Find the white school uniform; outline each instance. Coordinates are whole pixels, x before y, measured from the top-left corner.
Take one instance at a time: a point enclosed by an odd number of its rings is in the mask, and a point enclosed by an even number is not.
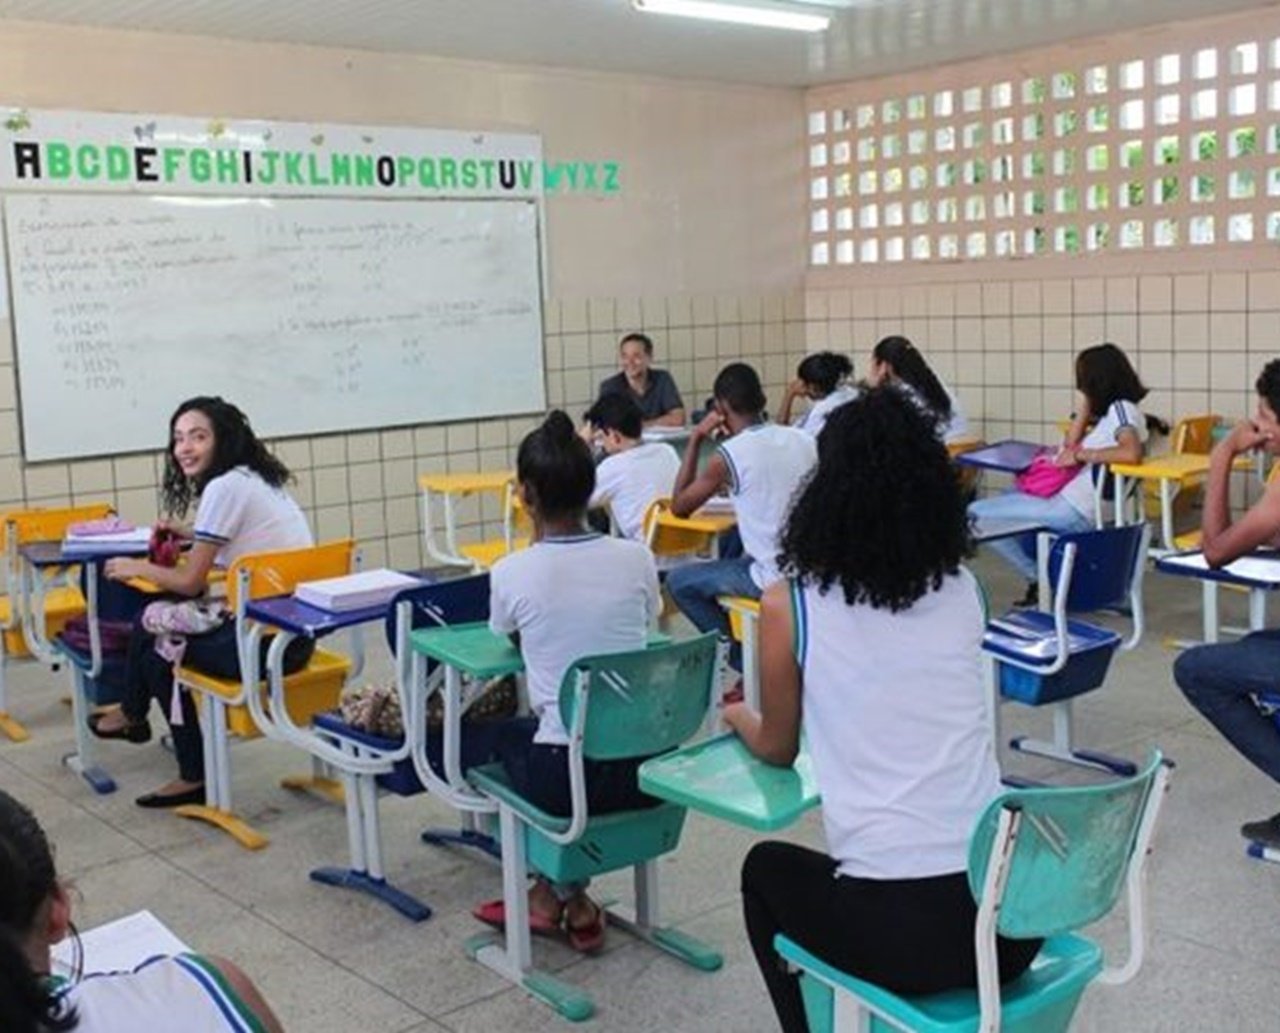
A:
[[[562,676],[574,661],[588,655],[644,649],[659,610],[659,588],[653,557],[642,544],[592,533],[544,540],[500,560],[492,569],[490,583],[490,628],[497,634],[519,633],[530,705],[539,722],[533,742],[564,746],[569,737],[560,716],[558,703]]]
[[[1108,448],[1117,444],[1121,432],[1126,429],[1135,431],[1144,445],[1148,436],[1144,417],[1137,404],[1126,400],[1119,400],[1112,403],[1081,441],[1081,447],[1092,449]],[[1060,494],[1072,507],[1092,521],[1094,517],[1094,463],[1081,468],[1080,473],[1062,488]],[[1097,472],[1100,477],[1105,471],[1099,466]]]
[[[310,547],[314,541],[305,516],[295,500],[283,489],[270,486],[256,473],[244,466],[238,466],[208,482],[201,493],[194,523],[194,540],[214,543],[220,548],[215,561],[220,566],[228,566],[241,556],[251,553]]]
[[[91,975],[74,984],[67,984],[57,995],[78,1013],[77,1033],[137,1033],[142,1030],[180,1030],[184,1033],[254,1033],[262,1028],[257,1018],[218,972],[202,957],[186,954],[150,959],[132,972]]]
[[[640,444],[608,456],[596,467],[596,487],[590,501],[592,508],[608,504],[614,520],[624,537],[637,541],[643,540],[643,518],[650,504],[657,498],[670,496],[680,467],[680,461],[675,450],[665,443],[653,442]]]
[[[837,408],[856,398],[860,392],[853,385],[845,384],[839,386],[825,397],[816,401],[800,419],[792,426],[816,439],[821,432],[830,414]]]
[[[776,562],[780,535],[796,493],[817,461],[816,443],[812,437],[792,427],[761,423],[747,428],[725,441],[717,450],[728,469],[738,528],[746,555],[752,559],[750,575],[761,591],[779,577]]]
[[[824,594],[811,585],[792,584],[797,656],[802,675],[803,729],[822,800],[822,814],[829,851],[842,875],[879,879],[923,878],[965,870],[969,838],[977,817],[1001,789],[981,654],[985,617],[979,586],[971,573],[964,568],[898,614],[864,604],[848,605],[838,582]]]

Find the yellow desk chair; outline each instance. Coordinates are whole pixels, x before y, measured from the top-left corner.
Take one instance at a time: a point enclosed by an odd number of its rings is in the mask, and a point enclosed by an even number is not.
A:
[[[728,612],[732,636],[742,646],[742,677],[744,701],[756,710],[760,710],[761,685],[759,665],[759,652],[758,631],[760,607],[760,600],[739,596],[722,596],[716,601]]]
[[[500,559],[513,552],[528,547],[531,539],[532,527],[531,518],[521,502],[513,477],[509,475],[503,490],[503,530],[500,538],[465,544],[459,546],[459,552],[470,561],[475,573],[487,571]]]
[[[736,516],[727,512],[697,512],[688,517],[677,517],[671,510],[671,498],[663,497],[652,501],[645,513],[642,523],[644,539],[662,569],[667,570],[681,562],[717,558],[719,535],[736,526]],[[665,590],[662,597],[662,616],[666,616],[673,608]]]
[[[968,438],[946,443],[948,453],[953,463],[962,490],[967,497],[976,492],[978,484],[982,471],[978,467],[962,465],[954,462],[960,455],[986,447],[986,442],[977,438]]]
[[[430,559],[441,565],[484,570],[502,556],[520,546],[514,538],[513,509],[516,505],[514,487],[514,475],[509,471],[441,474],[424,474],[419,477],[419,486],[422,493],[422,518],[425,552]],[[458,545],[455,506],[457,500],[473,494],[496,494],[502,499],[504,527],[502,540],[463,546]],[[444,541],[438,539],[436,531],[437,510],[443,521]]]
[[[39,572],[28,572],[19,554],[20,547],[32,541],[62,541],[70,524],[107,517],[113,510],[108,502],[74,507],[12,511],[0,516],[0,544],[3,548],[5,591],[0,598],[0,733],[17,743],[29,739],[29,733],[9,712],[5,674],[9,659],[34,656],[57,670],[62,660],[49,643],[71,617],[85,612],[86,604],[80,589],[69,576],[72,567],[61,570],[56,581],[51,583]]]
[[[1170,435],[1169,441],[1171,454],[1209,455],[1214,444],[1213,431],[1222,423],[1222,418],[1214,414],[1204,414],[1183,418],[1177,421]],[[1174,497],[1175,507],[1175,519],[1203,498],[1203,478],[1193,478],[1180,485]],[[1144,497],[1146,516],[1150,519],[1160,519],[1161,501],[1159,484],[1148,483],[1144,487]],[[1180,535],[1174,538],[1176,548],[1178,539],[1184,536]]]
[[[250,600],[292,593],[299,582],[343,576],[353,571],[356,544],[350,540],[339,540],[308,548],[247,555],[233,562],[226,579],[228,603],[235,617],[242,678],[236,679],[219,678],[189,667],[177,667],[174,680],[182,689],[197,694],[204,705],[201,725],[205,770],[206,804],[175,807],[174,812],[181,817],[202,820],[224,830],[246,849],[261,849],[269,840],[232,811],[229,736],[251,738],[260,735],[245,700],[251,691],[266,695],[267,687],[261,676],[260,659],[250,648],[251,638],[245,615]],[[344,682],[354,667],[350,658],[317,647],[306,667],[284,678],[290,715],[296,723],[305,724],[318,712],[335,708]],[[316,776],[296,776],[282,781],[285,788],[327,788]]]

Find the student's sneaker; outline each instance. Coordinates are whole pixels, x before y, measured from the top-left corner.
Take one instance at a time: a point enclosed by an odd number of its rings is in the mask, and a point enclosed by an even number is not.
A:
[[[1247,839],[1266,847],[1280,849],[1280,813],[1267,819],[1246,823],[1241,826],[1241,834]]]
[[[1026,590],[1022,597],[1014,601],[1013,607],[1020,609],[1033,609],[1038,608],[1039,602],[1039,584],[1035,581],[1029,581]]]

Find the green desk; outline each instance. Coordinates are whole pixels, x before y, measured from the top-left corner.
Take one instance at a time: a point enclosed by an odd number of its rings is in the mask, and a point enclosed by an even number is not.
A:
[[[524,666],[522,656],[508,636],[495,635],[485,622],[417,629],[410,633],[410,645],[415,651],[438,661],[450,670],[460,672],[473,678],[486,680],[522,672]]]
[[[784,828],[821,801],[807,753],[802,750],[793,767],[783,768],[765,763],[751,755],[738,737],[729,733],[645,762],[639,770],[639,788],[651,795],[753,830],[769,832]]]

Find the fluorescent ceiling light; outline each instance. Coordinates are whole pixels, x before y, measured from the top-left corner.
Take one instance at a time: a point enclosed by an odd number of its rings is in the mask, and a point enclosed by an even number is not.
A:
[[[634,8],[639,11],[682,16],[701,19],[765,27],[811,32],[825,31],[830,23],[830,15],[803,10],[798,6],[787,6],[780,4],[755,5],[744,2],[717,2],[713,0],[632,0]]]

